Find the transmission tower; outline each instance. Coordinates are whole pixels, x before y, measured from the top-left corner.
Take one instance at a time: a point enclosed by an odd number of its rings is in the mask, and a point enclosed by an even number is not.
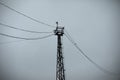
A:
[[[62,27],[58,26],[58,22],[56,22],[57,26],[55,31],[54,32],[57,37],[57,58],[56,71],[56,80],[65,80],[65,73],[64,64],[63,55],[62,48],[62,44],[61,40],[64,33],[64,27]]]

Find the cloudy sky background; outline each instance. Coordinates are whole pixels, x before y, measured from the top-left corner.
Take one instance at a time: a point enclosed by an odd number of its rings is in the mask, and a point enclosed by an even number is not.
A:
[[[120,61],[119,62],[120,53],[120,37],[119,33],[120,29],[119,18],[120,5],[119,7],[120,2],[116,0],[0,0],[0,1],[21,12],[36,19],[49,24],[56,26],[55,22],[58,21],[60,26],[64,26],[79,46],[91,59],[97,63],[102,67],[107,70],[112,72],[119,73]],[[7,79],[8,80],[55,80],[56,70],[56,63],[57,41],[56,36],[53,36],[49,38],[41,40],[31,41],[27,41],[10,38],[2,36],[0,36],[0,63],[1,77],[3,80]],[[64,35],[63,40],[63,48],[66,73],[65,71],[66,79],[67,80],[119,80],[119,78],[115,76],[108,75],[104,73],[97,68],[92,64],[82,55],[80,53],[67,39]],[[12,11],[5,7],[1,5],[0,6],[0,22],[3,23],[20,28],[37,31],[52,31],[56,28],[54,28],[40,24],[29,19]],[[16,36],[23,37],[39,37],[47,35],[48,34],[34,34],[20,31],[4,27],[0,25],[0,32],[3,33]],[[14,43],[9,43],[9,42],[13,42]],[[5,44],[2,43],[7,43]]]

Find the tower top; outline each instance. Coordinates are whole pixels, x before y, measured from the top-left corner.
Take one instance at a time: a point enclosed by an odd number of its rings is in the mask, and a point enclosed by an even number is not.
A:
[[[64,32],[64,27],[58,26],[58,22],[56,22],[56,29],[54,31],[55,35],[63,36]]]

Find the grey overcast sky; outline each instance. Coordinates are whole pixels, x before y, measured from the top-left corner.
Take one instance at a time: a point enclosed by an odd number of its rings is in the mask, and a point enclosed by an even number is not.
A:
[[[119,19],[120,15],[119,10],[120,12],[120,4],[119,0],[0,0],[0,1],[13,8],[25,14],[48,24],[56,26],[55,22],[58,21],[60,26],[64,26],[79,46],[91,59],[97,63],[102,67],[107,70],[112,72],[119,73],[120,61],[119,62],[120,52],[120,37],[119,33],[120,29]],[[0,36],[0,64],[1,75],[0,77],[4,80],[55,80],[56,74],[56,64],[57,40],[55,35],[49,38],[41,40],[29,41],[23,41],[16,39]],[[115,76],[108,75],[104,73],[98,69],[92,64],[69,42],[65,36],[63,38],[64,57],[65,63],[65,70],[66,80],[119,80],[119,78]],[[37,23],[17,13],[10,10],[4,6],[0,5],[0,22],[3,23],[20,28],[37,31],[52,31],[56,28],[54,28]],[[48,34],[35,34],[23,32],[5,27],[0,25],[0,32],[11,35],[22,37],[40,37]],[[8,43],[13,41],[14,43]],[[5,44],[1,44],[2,43],[7,43]],[[14,41],[19,41],[15,42]]]

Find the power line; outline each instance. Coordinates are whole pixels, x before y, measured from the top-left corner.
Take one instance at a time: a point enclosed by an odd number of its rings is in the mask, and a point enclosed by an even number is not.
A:
[[[74,43],[74,41],[66,29],[65,30],[65,35],[68,36],[69,40],[73,43]]]
[[[12,38],[20,39],[27,40],[37,40],[47,38],[52,36],[53,35],[55,34],[51,34],[46,36],[35,38],[28,38],[18,37],[6,34],[2,33],[0,33],[0,35]]]
[[[78,49],[79,52],[82,53],[83,56],[86,57],[86,59],[88,59],[95,67],[97,67],[99,70],[103,71],[104,73],[110,74],[110,75],[114,75],[114,76],[120,76],[120,74],[119,73],[114,73],[105,69],[93,61],[93,60],[86,55],[85,53],[82,51],[82,49],[77,45],[77,43],[75,43],[75,41],[72,39],[72,37],[69,35],[68,31],[67,34],[64,35],[68,38],[68,39]],[[68,34],[68,35],[67,35]],[[69,35],[69,36],[68,35]]]
[[[18,11],[12,8],[5,4],[1,2],[0,3],[0,4],[9,9],[21,15],[34,21],[47,26],[54,27],[56,27],[51,25],[50,25],[46,23],[40,21],[36,19],[26,15],[21,12]]]
[[[35,33],[53,33],[51,32],[44,32],[32,31],[19,28],[14,27],[6,24],[0,23],[0,25],[5,26],[3,27],[8,27],[14,29],[26,32]]]

